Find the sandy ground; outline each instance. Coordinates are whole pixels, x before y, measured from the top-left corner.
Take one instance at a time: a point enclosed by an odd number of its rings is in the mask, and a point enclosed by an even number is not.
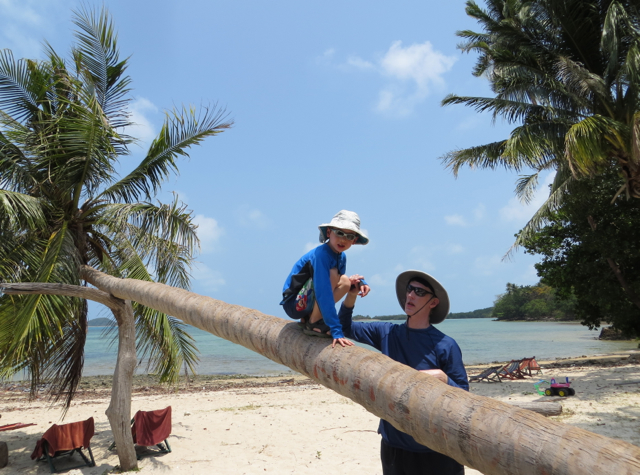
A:
[[[231,379],[197,378],[188,389],[171,390],[155,387],[147,380],[137,380],[132,411],[158,409],[171,405],[173,414],[171,453],[143,457],[139,463],[142,473],[153,474],[169,473],[186,474],[253,474],[264,473],[323,474],[327,473],[380,474],[378,419],[353,402],[301,376],[284,376],[276,378]],[[574,382],[575,396],[561,399],[563,414],[552,419],[640,446],[640,364],[636,355],[623,354],[596,358],[581,358],[542,363],[543,376],[499,383],[472,383],[471,392],[506,402],[528,402],[558,400],[536,394],[533,384],[542,378],[569,376]],[[0,390],[0,425],[17,422],[37,424],[18,430],[0,432],[0,440],[9,443],[9,465],[0,470],[0,474],[48,474],[47,463],[31,461],[30,455],[39,437],[51,424],[60,422],[60,409],[52,406],[43,398],[28,402],[23,388],[8,385]],[[101,475],[112,472],[118,463],[117,456],[106,449],[113,440],[105,412],[109,400],[108,378],[89,378],[83,380],[82,389],[65,418],[66,423],[94,416],[97,431],[91,443],[97,466],[73,470],[68,473]],[[468,367],[470,376],[479,373],[483,367]],[[481,473],[467,468],[468,475]]]

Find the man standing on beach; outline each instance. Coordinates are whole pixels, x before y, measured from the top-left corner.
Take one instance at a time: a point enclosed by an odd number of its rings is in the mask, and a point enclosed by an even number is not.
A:
[[[400,325],[387,322],[351,322],[358,291],[357,287],[350,290],[341,307],[339,315],[345,336],[359,342],[369,344],[394,360],[437,378],[446,384],[468,390],[469,385],[459,346],[454,340],[436,329],[433,325],[442,322],[449,312],[448,294],[442,285],[430,275],[420,271],[411,270],[401,273],[396,280],[396,291],[398,300],[408,320]],[[398,430],[385,420],[381,420],[378,431],[381,435],[381,461],[384,475],[464,475],[464,466],[450,458],[416,442],[411,436]],[[359,276],[352,276],[352,281]]]

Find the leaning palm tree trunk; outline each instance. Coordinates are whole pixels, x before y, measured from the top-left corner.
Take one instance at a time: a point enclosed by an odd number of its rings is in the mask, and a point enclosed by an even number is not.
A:
[[[117,322],[119,338],[117,361],[113,379],[110,404],[106,412],[118,450],[118,454],[121,470],[128,471],[137,469],[137,461],[131,429],[131,404],[132,382],[136,364],[136,344],[135,321],[131,302],[122,300],[100,290],[81,286],[55,283],[28,283],[0,284],[0,290],[7,294],[33,295],[60,295],[91,300],[107,306],[112,312]]]
[[[85,279],[100,289],[120,299],[131,300],[181,319],[187,323],[250,349],[303,374],[362,405],[370,412],[386,420],[424,444],[486,474],[556,474],[569,475],[608,474],[640,474],[640,447],[549,420],[537,414],[451,387],[382,355],[357,347],[332,349],[326,340],[306,337],[295,325],[282,319],[161,284],[112,277],[85,266],[82,272]]]

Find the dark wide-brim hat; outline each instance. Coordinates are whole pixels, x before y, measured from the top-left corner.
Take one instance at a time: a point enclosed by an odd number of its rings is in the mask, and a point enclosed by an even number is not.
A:
[[[330,223],[322,224],[318,226],[320,232],[319,241],[322,243],[326,242],[327,238],[327,228],[336,228],[351,231],[359,236],[353,244],[359,244],[366,245],[369,241],[369,240],[365,233],[360,228],[360,220],[358,214],[352,211],[344,210],[340,210],[333,218]]]
[[[432,276],[421,271],[415,270],[407,270],[398,275],[396,282],[396,291],[398,300],[403,311],[405,310],[406,298],[406,289],[408,284],[413,280],[417,278],[427,281],[431,286],[435,293],[435,297],[439,300],[439,304],[435,308],[431,310],[429,321],[432,325],[440,323],[445,319],[449,312],[450,306],[449,298],[447,292],[441,284]]]

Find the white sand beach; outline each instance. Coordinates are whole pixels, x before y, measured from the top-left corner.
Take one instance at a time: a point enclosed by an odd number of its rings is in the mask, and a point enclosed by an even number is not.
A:
[[[226,381],[180,390],[143,386],[136,387],[133,399],[133,411],[159,409],[171,405],[173,414],[171,453],[145,457],[138,463],[143,474],[256,474],[260,473],[323,474],[329,473],[380,474],[378,419],[350,400],[302,376],[284,377]],[[507,402],[561,401],[564,412],[553,419],[603,435],[640,446],[640,361],[635,352],[625,354],[542,362],[543,376],[498,383],[471,383],[472,393]],[[0,391],[0,425],[18,422],[37,424],[26,428],[0,433],[0,440],[9,443],[9,465],[0,470],[0,474],[50,474],[47,463],[31,461],[30,456],[40,435],[54,423],[59,423],[61,412],[42,398],[28,403],[24,392],[19,388],[7,386]],[[105,412],[109,398],[108,388],[82,389],[63,422],[72,422],[94,417],[97,429],[91,445],[97,466],[78,469],[72,473],[102,475],[114,469],[118,463],[117,456],[106,449],[113,440]],[[539,379],[570,376],[576,396],[564,398],[539,396],[533,386]],[[469,375],[480,373],[482,366],[468,367]],[[466,473],[473,475],[481,472],[467,468]]]

